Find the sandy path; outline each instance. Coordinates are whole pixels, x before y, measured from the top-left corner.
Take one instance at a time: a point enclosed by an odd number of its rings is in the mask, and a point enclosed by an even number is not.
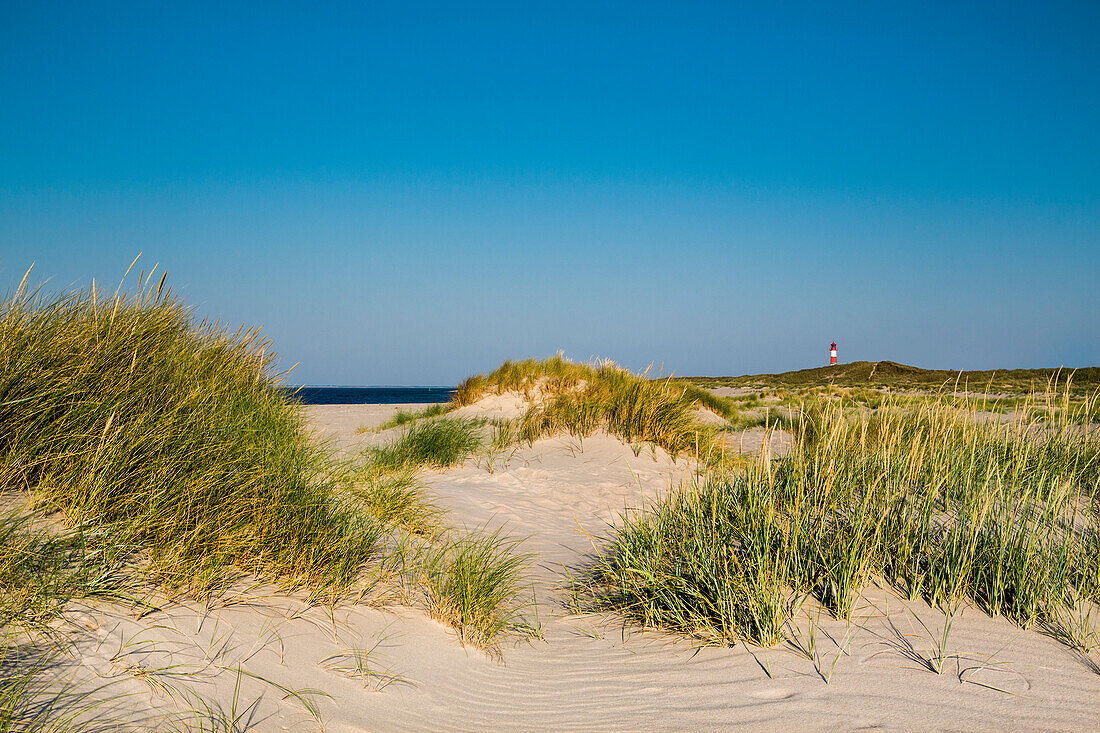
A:
[[[315,696],[328,731],[653,730],[797,729],[802,730],[1100,730],[1100,673],[1054,640],[968,608],[955,619],[943,675],[921,667],[931,645],[913,614],[937,631],[944,617],[921,604],[907,604],[883,590],[870,589],[853,627],[822,617],[817,665],[790,648],[696,648],[682,638],[625,627],[614,617],[569,614],[562,605],[561,567],[577,564],[593,546],[587,534],[602,534],[619,511],[651,500],[691,475],[687,464],[646,448],[639,455],[612,437],[593,436],[584,440],[548,439],[496,460],[491,473],[485,459],[426,477],[453,524],[506,527],[537,560],[532,575],[544,640],[507,643],[503,663],[457,643],[454,633],[415,610],[384,611],[361,606],[328,612],[261,587],[239,595],[234,603],[210,609],[184,604],[136,620],[120,609],[97,607],[72,617],[81,629],[76,657],[85,668],[111,673],[154,708],[166,699],[135,674],[128,678],[118,669],[176,667],[203,671],[182,681],[229,709],[238,668],[290,688],[323,690],[329,697]],[[266,682],[246,676],[241,684],[241,700],[260,700],[249,715],[258,730],[299,730],[308,720],[300,705]],[[359,425],[384,421],[395,408],[336,406],[306,410],[319,431],[350,448],[375,439],[354,434]],[[369,649],[370,675],[355,675],[350,660],[355,649]]]

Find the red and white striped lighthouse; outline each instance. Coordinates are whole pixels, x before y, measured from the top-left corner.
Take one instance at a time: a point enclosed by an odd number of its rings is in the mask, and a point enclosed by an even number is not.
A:
[[[834,365],[837,364],[837,344],[833,341],[830,346],[830,365]]]

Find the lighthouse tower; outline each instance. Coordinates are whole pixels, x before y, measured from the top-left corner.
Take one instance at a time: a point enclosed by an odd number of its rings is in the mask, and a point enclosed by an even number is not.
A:
[[[830,348],[830,365],[837,365],[837,344],[834,342],[832,342]]]

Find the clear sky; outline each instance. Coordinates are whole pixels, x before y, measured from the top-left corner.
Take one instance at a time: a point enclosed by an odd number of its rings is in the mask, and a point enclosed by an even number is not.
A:
[[[200,312],[233,324],[262,324],[297,382],[317,384],[451,384],[510,358],[566,353],[689,375],[779,371],[823,364],[830,340],[838,341],[841,360],[890,359],[936,369],[1100,365],[1100,3],[613,3],[161,3],[0,2],[0,289],[14,288],[29,265],[54,288],[117,281],[135,255],[168,270],[170,282]]]

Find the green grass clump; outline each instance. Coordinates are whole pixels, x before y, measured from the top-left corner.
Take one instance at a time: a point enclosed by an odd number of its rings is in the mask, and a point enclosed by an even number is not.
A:
[[[521,434],[528,440],[563,432],[583,437],[602,427],[627,442],[647,441],[661,446],[674,455],[696,447],[703,429],[694,419],[695,404],[678,385],[668,380],[650,380],[609,364],[604,364],[592,371],[584,389],[559,393],[542,406],[534,406],[525,416]]]
[[[796,423],[798,438],[790,456],[775,462],[761,460],[740,473],[712,478],[695,488],[677,493],[651,511],[626,516],[615,529],[601,558],[580,589],[582,601],[596,608],[618,610],[648,625],[670,628],[714,640],[746,639],[766,645],[780,641],[783,625],[800,598],[811,595],[838,617],[849,618],[862,589],[875,577],[907,594],[948,610],[965,601],[1024,626],[1056,619],[1080,600],[1100,601],[1100,445],[1096,435],[1081,428],[1067,407],[1058,423],[996,425],[979,421],[947,400],[931,399],[920,405],[887,402],[880,411],[850,410],[840,401],[819,400],[801,411]]]
[[[677,381],[677,386],[684,390],[684,396],[699,406],[707,409],[731,422],[736,421],[740,412],[737,405],[731,400],[717,395],[686,381]]]
[[[416,478],[414,470],[407,468],[395,470],[379,470],[369,464],[366,469],[359,472],[352,491],[357,498],[362,501],[368,511],[385,525],[399,527],[407,532],[418,535],[432,535],[441,528],[443,512],[428,498],[425,485]]]
[[[675,454],[688,450],[699,451],[711,445],[713,432],[696,422],[694,411],[701,406],[728,418],[737,416],[737,407],[730,401],[676,379],[650,379],[647,374],[634,374],[608,361],[594,365],[574,363],[559,355],[546,360],[507,361],[488,375],[472,377],[459,386],[453,398],[456,405],[472,404],[488,393],[521,392],[533,403],[520,425],[520,436],[527,441],[564,432],[583,437],[598,429],[604,429],[628,442],[652,442]]]
[[[505,536],[499,530],[491,533],[471,532],[453,534],[431,552],[425,565],[431,597],[429,607],[435,617],[459,630],[464,641],[491,650],[495,642],[505,631],[521,623],[521,608],[516,600],[526,586],[526,568],[529,558],[516,551],[518,542]]]
[[[284,399],[268,345],[255,330],[230,334],[207,322],[196,322],[190,311],[163,289],[163,280],[135,295],[102,296],[93,289],[45,297],[19,290],[0,307],[0,486],[24,489],[64,512],[69,521],[110,529],[112,536],[141,547],[153,572],[169,584],[201,591],[218,583],[230,567],[277,577],[286,584],[335,591],[347,584],[379,540],[378,524],[343,500],[326,474],[331,467],[326,454],[307,439],[298,409]]]
[[[454,407],[454,403],[436,403],[418,410],[409,411],[398,409],[394,416],[373,430],[379,432],[385,430],[403,426],[421,420],[444,415]],[[361,428],[360,433],[367,432],[371,429]]]
[[[443,417],[415,424],[392,444],[372,450],[370,456],[371,464],[379,468],[392,470],[403,469],[414,469],[419,467],[444,468],[459,464],[474,453],[483,443],[482,431],[484,420]]]
[[[452,401],[459,406],[472,404],[491,391],[498,394],[509,391],[522,392],[530,396],[536,391],[555,393],[571,390],[590,378],[594,370],[592,366],[571,362],[560,353],[543,361],[531,359],[516,362],[508,360],[488,375],[475,375],[462,382],[452,396]]]
[[[456,408],[469,405],[474,403],[483,397],[488,387],[485,376],[480,374],[471,376],[467,378],[459,384],[452,396],[452,402]]]
[[[577,587],[579,603],[584,610],[616,611],[646,626],[685,633],[712,643],[731,644],[740,637],[765,646],[778,642],[786,613],[788,580],[773,548],[781,541],[773,525],[754,521],[763,508],[754,503],[741,504],[743,497],[708,484],[696,490],[676,494],[649,512],[627,515],[614,532],[605,553],[599,557],[597,566],[582,578],[587,587]]]

